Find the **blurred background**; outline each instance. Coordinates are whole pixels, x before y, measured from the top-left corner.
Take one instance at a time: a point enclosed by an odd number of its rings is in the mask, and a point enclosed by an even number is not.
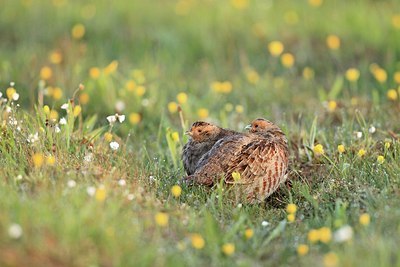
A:
[[[290,1],[220,0],[136,1],[2,0],[0,14],[0,86],[2,94],[13,81],[24,107],[33,110],[40,89],[44,92],[44,103],[52,107],[54,118],[60,111],[60,106],[70,98],[80,83],[86,86],[77,99],[83,108],[83,114],[97,113],[101,116],[117,113],[126,114],[130,124],[120,128],[125,133],[132,127],[139,129],[151,125],[158,126],[161,121],[180,126],[176,106],[181,105],[186,120],[209,119],[227,126],[237,125],[242,120],[262,116],[281,121],[287,121],[301,113],[310,114],[335,111],[339,107],[367,102],[376,105],[399,98],[397,88],[400,83],[400,7],[397,1],[332,1],[312,0]]]

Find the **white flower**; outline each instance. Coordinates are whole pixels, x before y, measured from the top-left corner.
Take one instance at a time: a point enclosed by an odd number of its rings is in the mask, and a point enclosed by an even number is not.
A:
[[[115,109],[119,112],[123,111],[125,108],[125,103],[123,101],[119,100],[118,100],[115,105]]]
[[[84,161],[89,162],[91,162],[93,159],[93,154],[92,153],[88,153],[88,154],[84,156]]]
[[[76,186],[76,182],[74,180],[70,180],[67,182],[67,186],[70,188],[72,188]]]
[[[115,123],[117,119],[115,115],[109,115],[111,116],[107,116],[107,118],[106,118],[109,123],[111,124]]]
[[[372,125],[371,126],[369,129],[369,133],[373,134],[374,133],[376,132],[376,128]]]
[[[242,203],[240,203],[236,206],[239,208],[242,208],[243,204],[242,206]]]
[[[351,226],[347,225],[343,226],[336,231],[334,233],[333,238],[335,242],[339,242],[339,243],[347,241],[352,239],[353,235],[353,230]]]
[[[15,82],[11,81],[13,82],[10,82],[10,86],[13,87],[15,86]]]
[[[12,96],[12,98],[15,102],[16,101],[19,99],[19,94],[18,93],[14,93]]]
[[[90,187],[87,187],[86,191],[89,196],[94,196],[95,192],[96,192],[96,188],[92,186],[88,186]]]
[[[118,182],[119,185],[121,186],[125,186],[126,184],[126,180],[122,179],[121,178]]]
[[[357,133],[356,131],[356,136],[358,139],[362,138],[362,134],[363,136],[362,132],[358,131]]]
[[[6,112],[9,113],[11,113],[12,110],[11,107],[7,106],[6,108]]]
[[[67,123],[67,121],[64,117],[60,119],[59,124],[62,125],[66,125]]]
[[[264,227],[265,227],[269,225],[269,222],[268,221],[264,221],[260,224]]]
[[[125,119],[125,115],[118,115],[117,117],[119,122],[122,123]]]
[[[35,143],[36,141],[40,141],[39,140],[38,132],[34,133],[36,134],[29,134],[27,141],[29,143]]]
[[[57,133],[61,132],[61,128],[60,130],[59,126],[55,126],[55,132]]]
[[[8,234],[11,238],[16,239],[20,238],[22,236],[23,232],[23,231],[20,225],[15,223],[13,223],[13,225],[12,223],[8,229]]]
[[[119,143],[118,143],[114,141],[110,143],[110,148],[113,150],[118,150],[119,146]]]
[[[64,103],[61,107],[61,109],[67,110],[69,105],[67,104],[69,103]]]
[[[0,91],[0,99],[2,97],[2,93]]]
[[[20,174],[17,176],[17,180],[22,180],[23,178],[24,177]]]

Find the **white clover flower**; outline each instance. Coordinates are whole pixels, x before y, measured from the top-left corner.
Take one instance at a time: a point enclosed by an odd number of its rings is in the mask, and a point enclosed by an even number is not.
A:
[[[119,143],[118,143],[114,141],[110,143],[110,148],[113,150],[118,150],[119,146],[120,146]]]
[[[60,126],[55,126],[55,133],[60,133],[61,131],[62,130],[58,127]]]
[[[360,139],[361,137],[362,139],[363,133],[359,131],[357,132],[356,133],[356,138]]]
[[[86,191],[89,196],[94,196],[95,192],[96,192],[96,188],[94,186],[90,186],[88,187],[87,187]]]
[[[334,241],[339,243],[347,241],[352,239],[353,235],[353,230],[351,226],[347,225],[343,226],[334,232],[333,237]]]
[[[120,179],[118,182],[119,185],[121,186],[125,186],[126,184],[126,180],[124,179]]]
[[[373,134],[374,133],[376,132],[376,128],[372,125],[371,126],[369,129],[369,133]]]
[[[260,224],[264,227],[265,227],[269,225],[270,223],[268,221],[264,221]]]
[[[67,123],[67,121],[64,117],[60,119],[59,122],[60,125],[66,125]]]
[[[67,186],[70,188],[72,188],[76,186],[76,181],[72,180],[70,180],[67,182]]]
[[[61,105],[61,109],[68,110],[68,105],[69,107],[68,103],[63,103],[65,104]]]
[[[20,95],[18,93],[14,93],[12,96],[12,98],[15,102],[16,101],[18,100]]]
[[[8,233],[9,237],[14,238],[12,239],[17,239],[21,237],[23,233],[22,227],[18,224],[14,223],[10,225],[8,229]]]
[[[242,203],[240,203],[236,206],[239,208],[242,208],[243,204],[242,206]]]
[[[0,92],[0,98],[1,98],[3,94]]]
[[[109,115],[111,116],[107,116],[107,118],[106,118],[109,123],[111,124],[115,123],[117,119],[115,115]]]
[[[15,82],[11,81],[13,82],[10,82],[10,86],[13,87],[15,86]]]
[[[117,101],[115,105],[115,109],[119,112],[123,111],[125,108],[125,103],[123,101],[119,100],[120,101]]]

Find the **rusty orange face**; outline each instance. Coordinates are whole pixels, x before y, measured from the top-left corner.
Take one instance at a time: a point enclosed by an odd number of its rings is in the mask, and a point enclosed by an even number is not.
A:
[[[218,134],[220,128],[212,124],[205,122],[196,122],[192,125],[190,130],[186,132],[194,141],[203,141],[208,139]]]

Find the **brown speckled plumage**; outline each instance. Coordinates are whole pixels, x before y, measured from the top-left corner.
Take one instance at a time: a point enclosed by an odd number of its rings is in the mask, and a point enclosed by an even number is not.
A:
[[[275,191],[280,184],[286,180],[286,173],[288,166],[288,158],[289,154],[286,137],[278,126],[264,119],[256,119],[252,123],[248,134],[229,136],[218,141],[210,151],[200,161],[198,170],[187,179],[199,184],[207,185],[211,185],[222,178],[228,184],[233,184],[240,186],[247,202],[250,203],[257,203],[262,201]],[[239,172],[241,178],[237,181],[233,181],[232,172]]]
[[[236,132],[219,127],[210,123],[199,121],[192,124],[191,129],[187,133],[190,137],[189,141],[184,145],[182,153],[182,159],[185,171],[189,176],[195,173],[198,164],[200,160],[214,145],[217,141],[231,135],[240,134]]]

